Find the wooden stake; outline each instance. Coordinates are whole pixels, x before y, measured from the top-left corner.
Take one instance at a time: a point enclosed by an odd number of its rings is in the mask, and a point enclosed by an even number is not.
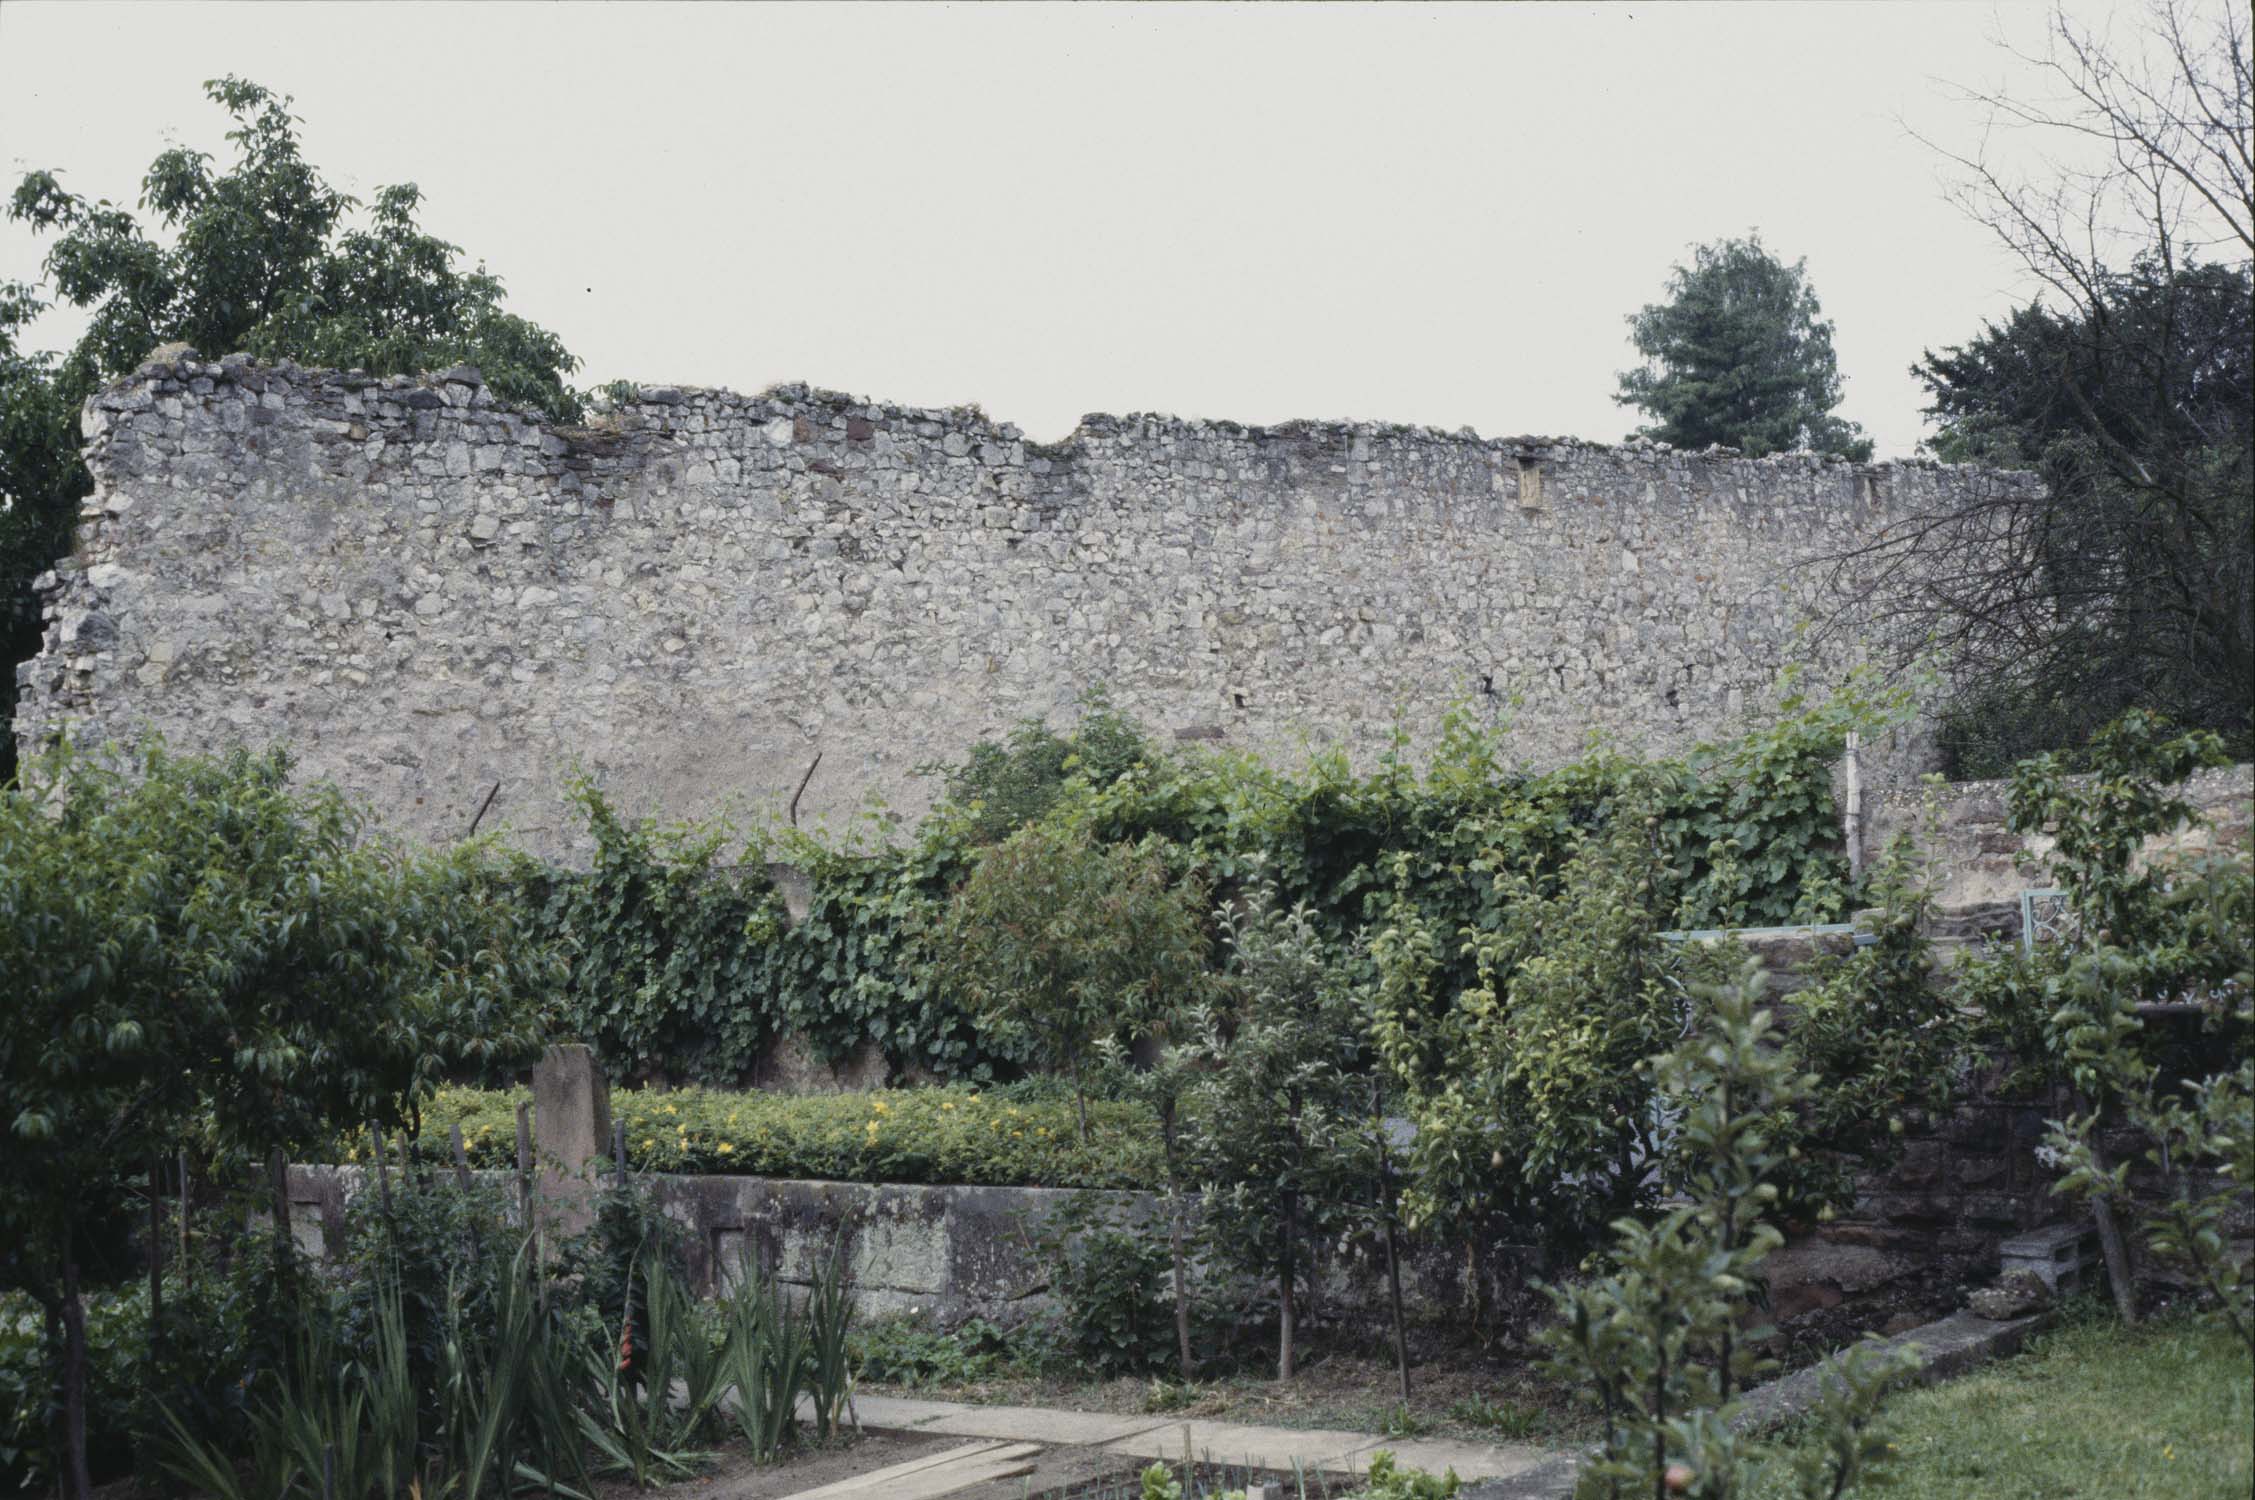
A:
[[[178,1221],[179,1261],[183,1270],[184,1284],[193,1274],[193,1265],[190,1255],[190,1222],[191,1194],[188,1157],[184,1149],[178,1152],[177,1161],[179,1177],[179,1204]]]
[[[276,1257],[278,1270],[286,1285],[294,1277],[294,1228],[291,1219],[287,1180],[287,1159],[283,1149],[276,1147],[271,1154],[269,1166],[272,1179],[273,1208],[276,1231]]]
[[[1383,1151],[1381,1157],[1381,1207],[1394,1339],[1401,1399],[1406,1404],[1411,1396],[1409,1365],[1406,1348],[1406,1335],[1394,1217],[1394,1194]]]
[[[467,1162],[465,1146],[459,1122],[450,1127],[450,1144],[458,1187],[467,1193],[471,1184],[470,1170]]]
[[[393,1208],[383,1134],[373,1119],[368,1124],[378,1182],[380,1207],[387,1223],[393,1218]]]

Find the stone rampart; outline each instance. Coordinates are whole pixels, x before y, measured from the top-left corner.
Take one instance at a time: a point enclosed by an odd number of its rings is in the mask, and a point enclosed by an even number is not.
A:
[[[836,819],[876,799],[912,814],[933,788],[914,772],[1027,715],[1064,715],[1093,686],[1164,733],[1292,755],[1331,742],[1367,760],[1402,726],[1420,744],[1453,703],[1509,719],[1531,766],[1578,754],[1593,731],[1657,751],[1730,732],[1771,700],[1788,663],[1836,675],[1855,646],[1806,630],[1832,597],[1817,558],[1973,486],[2031,480],[1923,464],[1860,466],[1802,455],[1763,459],[1370,425],[1209,423],[1095,416],[1054,446],[969,410],[907,410],[789,386],[756,396],[646,387],[595,426],[562,429],[498,406],[471,371],[392,379],[181,356],[157,361],[88,403],[87,456],[96,480],[75,556],[51,582],[45,650],[25,667],[15,734],[28,750],[63,732],[120,739],[154,727],[180,746],[288,740],[309,772],[333,778],[421,837],[460,835],[498,785],[488,822],[551,854],[575,842],[563,779],[578,764],[629,810],[675,817],[784,806],[819,753],[801,812]]]

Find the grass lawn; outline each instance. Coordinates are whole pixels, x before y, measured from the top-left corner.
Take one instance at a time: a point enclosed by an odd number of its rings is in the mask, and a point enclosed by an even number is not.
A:
[[[2176,1317],[2126,1331],[2105,1316],[2078,1310],[2020,1355],[1929,1388],[1899,1395],[1888,1409],[1900,1461],[1891,1478],[1855,1492],[1920,1500],[2063,1500],[2067,1497],[2247,1500],[2255,1487],[2255,1362],[2233,1334]]]

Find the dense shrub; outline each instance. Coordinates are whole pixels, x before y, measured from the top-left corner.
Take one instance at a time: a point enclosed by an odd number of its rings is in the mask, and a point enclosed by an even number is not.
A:
[[[1032,1245],[1041,1262],[1050,1268],[1049,1290],[1055,1301],[1055,1335],[1058,1351],[1080,1367],[1106,1376],[1143,1374],[1159,1368],[1174,1355],[1176,1331],[1169,1282],[1171,1260],[1166,1241],[1149,1225],[1121,1211],[1121,1201],[1096,1194],[1076,1194],[1063,1208],[1042,1218]]]
[[[611,1097],[613,1119],[624,1127],[630,1167],[637,1171],[876,1182],[1120,1188],[1154,1187],[1164,1179],[1157,1127],[1146,1108],[1126,1102],[1090,1100],[1090,1139],[1080,1142],[1071,1099],[1019,1102],[972,1088],[952,1087],[800,1096],[689,1090],[618,1090]],[[442,1089],[425,1108],[425,1129],[441,1135],[459,1123],[472,1165],[499,1168],[515,1166],[515,1111],[525,1092]],[[367,1160],[365,1144],[354,1137],[338,1153],[348,1163]]]

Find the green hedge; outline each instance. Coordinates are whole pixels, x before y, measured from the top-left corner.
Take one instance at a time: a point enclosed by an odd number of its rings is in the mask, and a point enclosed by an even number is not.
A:
[[[797,1096],[698,1089],[614,1091],[612,1117],[625,1127],[630,1169],[650,1172],[756,1176],[861,1182],[1111,1188],[1149,1188],[1163,1177],[1156,1125],[1146,1108],[1131,1103],[1090,1100],[1090,1140],[1080,1143],[1071,1099],[1018,1102],[963,1086]],[[441,1089],[423,1110],[423,1140],[431,1151],[443,1151],[451,1128],[459,1124],[472,1166],[501,1168],[515,1165],[515,1107],[529,1098],[526,1090]],[[336,1154],[349,1164],[368,1161],[365,1137],[347,1140]]]

